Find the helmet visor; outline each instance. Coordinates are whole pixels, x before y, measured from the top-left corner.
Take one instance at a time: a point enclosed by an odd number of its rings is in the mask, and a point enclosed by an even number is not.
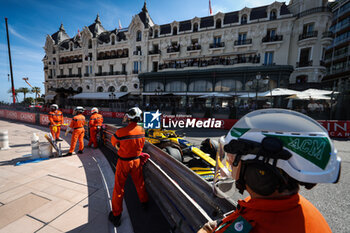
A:
[[[225,139],[226,138],[222,137],[219,140],[219,146],[216,157],[216,164],[214,180],[213,184],[214,194],[221,198],[225,198],[232,197],[234,194],[236,189],[235,187],[235,183],[238,166],[232,166],[235,159],[235,154],[228,153],[224,151]]]

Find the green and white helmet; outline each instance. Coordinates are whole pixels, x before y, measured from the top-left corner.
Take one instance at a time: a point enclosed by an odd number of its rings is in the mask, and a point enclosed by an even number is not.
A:
[[[318,122],[307,116],[298,112],[282,109],[265,109],[263,110],[257,110],[249,113],[243,117],[234,125],[225,138],[225,147],[240,141],[261,145],[264,139],[276,138],[283,144],[281,150],[285,151],[289,155],[284,159],[277,159],[276,167],[280,168],[290,176],[298,181],[308,183],[335,183],[339,180],[341,160],[337,155],[337,151],[325,128],[321,126]],[[252,160],[257,158],[257,153],[251,153],[248,149],[247,153],[241,153],[240,160],[245,161]],[[226,152],[230,153],[225,149]]]

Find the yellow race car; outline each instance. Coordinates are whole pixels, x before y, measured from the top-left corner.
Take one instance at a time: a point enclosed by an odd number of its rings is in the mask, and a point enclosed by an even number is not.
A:
[[[183,163],[189,167],[195,172],[203,178],[209,181],[213,180],[214,176],[214,172],[216,163],[215,159],[217,147],[218,146],[216,141],[209,139],[204,140],[201,145],[201,149],[198,148],[184,138],[183,135],[177,135],[176,130],[168,130],[160,128],[161,129],[150,129],[146,130],[146,140],[160,148],[166,152],[174,158]]]

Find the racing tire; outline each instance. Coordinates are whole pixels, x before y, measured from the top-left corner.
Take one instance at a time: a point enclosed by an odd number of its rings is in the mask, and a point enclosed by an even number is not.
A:
[[[202,142],[201,145],[200,149],[205,153],[210,154],[210,157],[214,159],[216,159],[216,154],[219,146],[217,140],[213,140],[213,139],[208,138]]]
[[[164,148],[165,150],[169,155],[182,163],[183,161],[183,159],[181,153],[177,148],[173,148],[173,147],[168,146]]]

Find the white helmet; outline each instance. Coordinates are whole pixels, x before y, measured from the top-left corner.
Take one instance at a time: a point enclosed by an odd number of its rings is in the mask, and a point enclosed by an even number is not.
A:
[[[98,113],[98,108],[94,107],[91,109],[91,114],[96,113]]]
[[[49,107],[52,109],[55,108],[56,111],[58,109],[58,105],[57,104],[53,104]]]
[[[125,114],[127,118],[132,119],[134,119],[138,117],[141,121],[141,116],[142,112],[141,109],[138,108],[138,107],[134,107],[130,109],[125,113],[127,114]]]
[[[228,153],[236,154],[236,163],[240,160],[244,161],[259,160],[268,163],[281,169],[297,181],[314,184],[319,183],[335,183],[339,180],[340,172],[341,160],[337,155],[337,151],[328,135],[328,131],[316,121],[305,115],[294,111],[282,109],[265,109],[251,112],[242,117],[232,128],[223,140],[224,140],[224,151]]]
[[[77,106],[74,110],[73,114],[82,113],[86,110],[82,107],[80,106]]]

